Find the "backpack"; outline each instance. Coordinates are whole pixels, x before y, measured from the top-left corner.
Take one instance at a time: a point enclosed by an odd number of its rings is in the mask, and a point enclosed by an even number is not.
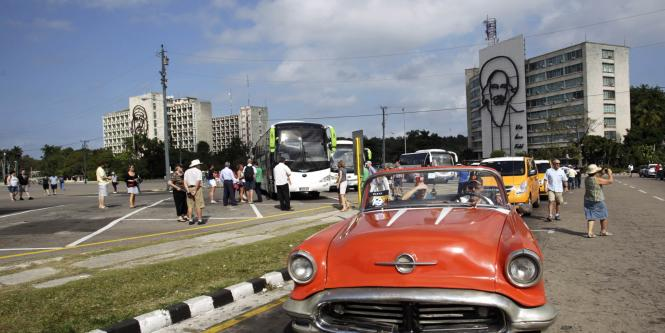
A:
[[[255,173],[254,172],[254,168],[251,166],[246,166],[244,169],[243,173],[245,181],[254,181],[254,177]]]

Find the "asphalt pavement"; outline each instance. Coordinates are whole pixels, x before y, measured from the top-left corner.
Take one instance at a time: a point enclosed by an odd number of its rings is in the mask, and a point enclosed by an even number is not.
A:
[[[543,205],[524,219],[536,236],[545,256],[544,275],[548,299],[559,311],[558,320],[545,332],[665,332],[665,283],[662,277],[665,272],[665,219],[661,216],[665,210],[665,182],[635,177],[617,176],[615,184],[605,187],[606,202],[609,209],[609,229],[614,235],[592,239],[584,238],[586,226],[583,210],[583,189],[576,189],[566,194],[561,221],[545,222],[547,205]],[[208,332],[246,333],[253,332],[282,333],[289,320],[281,306],[266,306],[222,323],[211,323]],[[595,232],[600,230],[597,224]]]

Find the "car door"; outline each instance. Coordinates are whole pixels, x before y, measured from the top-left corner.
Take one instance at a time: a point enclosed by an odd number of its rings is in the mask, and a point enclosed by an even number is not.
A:
[[[527,160],[528,168],[529,182],[531,197],[535,200],[539,197],[538,172],[534,159],[528,158]]]

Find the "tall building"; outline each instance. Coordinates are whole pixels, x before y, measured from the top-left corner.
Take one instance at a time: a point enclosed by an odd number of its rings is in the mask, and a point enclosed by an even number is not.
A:
[[[125,142],[132,137],[130,117],[129,109],[124,109],[124,110],[108,113],[103,116],[103,136],[104,148],[110,148],[114,154],[121,153],[124,149]]]
[[[220,151],[228,147],[234,137],[239,137],[241,141],[249,145],[256,141],[268,128],[268,111],[266,107],[247,106],[240,109],[240,114],[212,118],[212,107],[210,102],[191,97],[176,98],[167,96],[167,109],[171,146],[195,152],[199,141],[206,141],[213,152]],[[126,149],[125,144],[126,140],[132,138],[134,134],[144,134],[150,139],[157,138],[164,141],[164,125],[162,97],[161,93],[149,93],[143,95],[129,97],[129,108],[120,111],[108,113],[103,116],[103,125],[104,147],[112,150],[114,154],[120,153]]]
[[[213,138],[211,147],[213,152],[217,152],[227,148],[230,144],[232,139],[235,137],[239,137],[239,115],[230,115],[212,118],[212,128]]]
[[[171,136],[171,143],[173,147],[184,149],[191,151],[195,151],[199,141],[203,141],[209,144],[213,142],[212,125],[212,112],[211,103],[207,101],[201,101],[195,98],[189,97],[175,99],[171,98],[166,100],[169,106],[168,111]]]
[[[164,141],[164,124],[162,95],[158,93],[148,93],[143,95],[129,97],[129,109],[108,113],[103,116],[103,125],[104,147],[112,149],[113,153],[120,153],[125,149],[124,142],[135,134],[145,134],[148,139],[157,138]],[[212,142],[212,125],[211,106],[210,102],[200,100],[190,97],[176,99],[168,96],[167,103],[171,141],[172,146],[189,150],[195,150],[198,141]]]
[[[240,138],[242,142],[250,146],[252,146],[260,136],[266,132],[268,128],[268,111],[267,107],[249,106],[244,106],[240,108],[239,121]]]
[[[563,146],[579,141],[585,134],[602,136],[620,141],[630,128],[629,48],[623,46],[585,42],[524,60],[524,43],[521,35],[480,50],[480,67],[465,70],[466,85],[469,146],[480,158],[489,156],[493,150],[503,150],[510,155],[544,148]]]

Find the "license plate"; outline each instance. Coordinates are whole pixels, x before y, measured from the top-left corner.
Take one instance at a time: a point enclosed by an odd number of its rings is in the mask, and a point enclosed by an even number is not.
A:
[[[307,187],[300,187],[299,190],[300,191],[304,192],[309,191],[309,188]]]

